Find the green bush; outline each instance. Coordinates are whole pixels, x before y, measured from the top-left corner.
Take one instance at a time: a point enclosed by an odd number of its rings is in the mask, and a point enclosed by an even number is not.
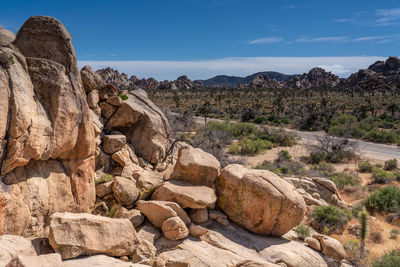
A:
[[[268,122],[268,118],[267,118],[263,116],[259,116],[255,118],[254,122],[257,124],[264,124]]]
[[[397,229],[392,229],[390,232],[390,238],[393,239],[397,239],[397,238],[400,233],[400,231]]]
[[[359,171],[363,173],[368,173],[372,172],[373,169],[373,165],[370,163],[366,161],[367,162],[362,162],[358,164]]]
[[[396,267],[400,266],[400,250],[393,250],[389,253],[387,253],[379,259],[374,260],[372,265],[374,266],[372,267]]]
[[[376,129],[374,129],[366,133],[365,137],[368,141],[380,143],[398,143],[400,139],[400,138],[399,134],[398,134],[392,130],[388,131]]]
[[[229,146],[228,151],[229,153],[234,154],[248,155],[252,155],[263,152],[264,151],[272,148],[273,146],[271,142],[266,140],[258,139],[254,140],[250,138],[245,138]]]
[[[396,186],[386,186],[374,192],[367,198],[365,202],[365,206],[369,212],[374,212],[388,213],[391,212],[400,212],[400,188]]]
[[[338,188],[343,189],[344,186],[355,186],[360,184],[360,180],[357,174],[349,173],[335,173],[327,177],[331,180],[336,184]]]
[[[283,161],[287,160],[286,161],[291,159],[292,157],[288,151],[287,150],[283,150],[279,152],[278,155],[278,161]]]
[[[385,161],[384,166],[384,170],[392,170],[396,169],[398,165],[398,161],[396,159],[393,159]]]
[[[258,134],[258,138],[271,141],[273,143],[279,146],[283,146],[290,147],[296,144],[296,136],[289,132],[281,129],[267,128],[265,128],[261,130],[262,131]]]
[[[276,174],[281,175],[279,174],[292,175],[304,175],[305,173],[304,164],[300,163],[302,162],[292,161],[294,160],[280,161],[277,160],[272,163],[267,161],[265,161],[253,168],[257,169],[268,170],[275,173]]]
[[[303,240],[311,235],[310,234],[311,228],[303,223],[302,223],[295,227],[294,230],[298,235],[298,237],[302,240]]]
[[[343,245],[346,251],[347,255],[348,258],[355,261],[358,261],[360,257],[360,244],[358,240],[354,239],[345,240]]]
[[[124,94],[119,94],[119,96],[122,100],[126,101],[124,100],[128,100],[128,96]]]
[[[100,177],[101,178],[95,181],[95,185],[102,184],[100,183],[105,183],[113,180],[113,176],[109,174],[104,174]]]
[[[395,179],[394,175],[391,173],[379,168],[374,168],[372,172],[372,177],[375,183],[381,184],[385,184],[390,182],[394,179]]]
[[[334,168],[332,164],[325,162],[319,162],[321,163],[311,165],[310,168],[309,174],[312,176],[322,176],[327,177],[331,175],[334,171]]]
[[[331,206],[316,206],[311,216],[314,228],[320,232],[327,232],[325,226],[327,227],[328,233],[337,232],[337,231],[342,232],[349,219],[346,213],[340,209],[334,206],[330,205]]]

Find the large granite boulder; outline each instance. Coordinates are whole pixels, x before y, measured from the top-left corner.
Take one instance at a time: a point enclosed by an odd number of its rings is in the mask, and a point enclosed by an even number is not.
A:
[[[18,255],[35,256],[37,255],[35,249],[30,240],[20,236],[12,235],[0,235],[0,266],[6,266],[14,257]]]
[[[292,228],[301,222],[306,210],[306,206],[303,199],[293,186],[278,176],[269,171],[248,169],[241,165],[233,164],[223,168],[216,184],[218,199],[217,203],[220,208],[230,219],[246,229],[255,233],[266,235],[282,236]]]
[[[61,255],[63,259],[68,259],[77,257],[81,255],[105,254],[112,256],[128,256],[133,254],[139,242],[139,239],[135,230],[131,223],[128,219],[114,219],[82,213],[83,214],[67,213],[54,213],[50,218],[50,228],[49,241],[54,250]]]
[[[71,203],[51,205],[55,201],[54,197],[62,195],[66,190],[71,192],[64,197],[69,198],[72,193],[74,203],[69,208],[85,212],[89,212],[95,200],[94,180],[94,163],[95,142],[92,116],[89,110],[77,65],[77,61],[70,34],[58,20],[49,17],[37,16],[27,20],[19,31],[13,43],[19,51],[0,46],[0,54],[5,54],[10,60],[10,66],[0,65],[0,155],[1,175],[6,176],[1,183],[0,190],[0,210],[0,233],[11,233],[27,235],[35,234],[26,232],[27,228],[32,230],[37,223],[34,215],[40,209],[44,217],[58,209],[57,205],[65,207]],[[42,181],[41,186],[37,185],[40,197],[25,192],[27,184],[36,184],[40,178],[48,178],[43,173],[49,173],[53,176],[61,175],[69,178],[69,187],[64,189],[65,179],[59,182],[52,181],[52,191],[47,194],[42,189],[51,187],[45,185],[49,181]],[[9,225],[11,219],[19,216],[24,219],[17,226]],[[35,174],[28,165],[35,162],[45,169],[38,169]],[[57,164],[46,162],[52,159],[58,159]],[[36,180],[28,181],[31,177],[38,177]],[[19,168],[28,168],[26,171]]]
[[[189,146],[185,146],[180,148],[178,152],[178,158],[171,176],[171,179],[175,179],[188,181],[197,184],[208,186],[212,186],[216,178],[219,174],[221,166],[218,160],[212,155],[198,148],[194,148]]]
[[[127,95],[128,97],[109,120],[106,125],[106,130],[110,131],[113,129],[117,130],[125,134],[128,140],[133,146],[137,154],[146,160],[152,163],[156,163],[161,162],[164,157],[169,145],[167,137],[170,132],[170,127],[167,119],[160,109],[149,100],[146,93],[142,90],[136,90],[131,92]]]

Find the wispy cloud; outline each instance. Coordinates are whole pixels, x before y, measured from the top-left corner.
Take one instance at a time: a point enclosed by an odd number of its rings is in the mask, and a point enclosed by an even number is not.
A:
[[[261,38],[250,41],[249,44],[268,44],[279,43],[283,41],[283,38],[279,37],[267,37],[265,38]]]
[[[390,9],[378,9],[370,11],[363,11],[355,13],[354,15],[348,18],[338,18],[333,20],[334,22],[343,23],[351,23],[359,25],[376,26],[387,26],[400,23],[400,8],[392,8]]]
[[[79,61],[79,66],[89,65],[94,69],[109,67],[116,69],[129,75],[135,75],[140,78],[147,77],[145,78],[153,77],[159,80],[171,80],[175,79],[181,75],[186,75],[192,79],[206,79],[220,74],[239,76],[246,76],[261,71],[265,71],[272,70],[287,74],[293,74],[307,72],[313,67],[320,66],[342,77],[346,77],[350,74],[357,71],[361,68],[366,68],[377,60],[385,60],[383,57],[366,56],[364,57],[257,57],[227,58],[204,60],[182,61],[175,60],[171,61]]]
[[[327,37],[323,37],[305,38],[306,37],[299,38],[295,41],[298,42],[341,42],[348,41],[348,37],[340,36],[329,36]]]
[[[384,39],[388,39],[391,37],[389,36],[364,36],[366,37],[361,37],[354,39],[355,42],[370,41],[380,40]]]

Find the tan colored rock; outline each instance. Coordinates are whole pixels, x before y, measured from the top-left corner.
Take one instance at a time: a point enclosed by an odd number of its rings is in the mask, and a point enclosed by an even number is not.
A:
[[[140,228],[138,232],[138,237],[139,235],[140,240],[146,240],[152,243],[154,243],[161,235],[160,231],[153,225],[151,223],[147,222],[140,227]]]
[[[318,239],[320,243],[322,248],[322,253],[328,257],[339,261],[345,258],[346,256],[346,252],[343,246],[337,239],[327,236],[319,234],[315,234],[314,233],[313,238]]]
[[[131,179],[137,179],[137,178],[143,170],[140,166],[133,163],[127,163],[123,168],[121,174],[122,177],[125,177]]]
[[[189,214],[191,219],[193,223],[197,223],[200,224],[208,221],[208,209],[206,208],[202,208],[204,209],[192,209]]]
[[[120,107],[121,106],[123,102],[121,98],[122,97],[116,96],[112,96],[107,99],[107,103],[108,103],[116,107]]]
[[[313,181],[323,186],[329,190],[335,193],[337,192],[337,188],[335,183],[332,181],[328,179],[324,178],[319,178],[319,177],[317,178],[312,178]]]
[[[229,225],[229,221],[227,217],[224,213],[214,210],[210,210],[209,213],[209,218],[212,219],[225,226]]]
[[[87,93],[91,92],[100,88],[103,82],[101,76],[95,72],[94,72],[90,66],[84,66],[81,70],[80,72],[82,81],[84,88]]]
[[[180,148],[178,152],[178,159],[175,165],[173,173],[170,179],[176,179],[183,180],[197,184],[208,186],[212,186],[216,178],[219,174],[220,170],[220,164],[218,160],[212,155],[198,148],[194,148],[189,146],[185,146]]]
[[[23,237],[15,235],[0,235],[0,266],[6,266],[14,257],[18,255],[35,256],[37,255],[31,241]]]
[[[116,107],[113,106],[105,102],[100,102],[99,107],[100,107],[102,116],[106,119],[108,119],[115,114],[116,110],[117,110]]]
[[[0,188],[0,204],[3,197],[5,206],[0,205],[0,222],[4,221],[4,227],[0,229],[0,233],[10,233],[19,235],[45,237],[47,234],[45,228],[48,223],[48,215],[58,211],[77,211],[78,209],[72,188],[71,179],[65,173],[64,166],[58,161],[52,160],[46,161],[33,161],[24,167],[19,167],[4,177],[3,181],[9,185],[2,184]]]
[[[164,221],[172,217],[175,217],[179,215],[177,213],[171,206],[167,205],[169,203],[165,201],[142,201],[142,200],[137,202],[137,209],[141,211],[152,224],[159,228],[161,228]]]
[[[170,207],[176,212],[178,217],[180,217],[180,218],[186,225],[190,225],[191,224],[191,220],[190,218],[184,209],[177,204],[178,203],[172,202],[165,202],[165,206],[166,205]]]
[[[14,41],[15,37],[15,34],[12,32],[8,30],[3,28],[0,25],[0,46],[6,46]]]
[[[148,199],[155,190],[162,184],[163,178],[162,176],[157,173],[156,173],[152,171],[144,170],[138,175],[136,185],[139,190],[140,194],[139,199],[144,200]]]
[[[162,223],[162,231],[165,237],[170,240],[177,240],[182,239],[189,235],[189,232],[184,222],[178,217],[171,217]]]
[[[130,143],[135,147],[135,151],[140,156],[152,163],[156,163],[161,162],[169,145],[167,137],[170,131],[170,127],[168,121],[165,116],[157,106],[149,100],[146,93],[142,90],[131,91],[127,96],[128,97],[118,109],[116,113],[110,118],[106,125],[106,129],[110,130],[114,128],[119,128],[124,129],[124,133],[128,138]],[[141,123],[137,124],[140,119]]]
[[[156,258],[156,249],[152,243],[146,240],[141,240],[135,251],[132,256],[132,262],[135,263],[146,265],[153,266],[154,263]]]
[[[139,242],[137,234],[130,221],[126,219],[115,219],[87,214],[61,213],[54,213],[50,218],[50,228],[49,241],[54,250],[61,255],[63,259],[74,258],[81,255],[104,254],[112,256],[117,256],[132,255]]]
[[[99,95],[97,90],[94,90],[89,93],[88,92],[87,98],[88,106],[93,109],[97,108],[98,107],[99,99]]]
[[[189,234],[194,237],[198,237],[208,233],[208,230],[201,226],[196,225],[192,223],[189,227]]]
[[[117,177],[114,178],[113,183],[113,190],[115,198],[124,206],[130,206],[134,204],[137,199],[139,195],[139,191],[136,187],[135,182],[127,178],[117,176]]]
[[[315,192],[316,193],[312,193],[312,197],[318,200],[321,198],[319,193]]]
[[[113,85],[109,84],[105,84],[102,88],[100,88],[99,92],[100,100],[103,101],[104,101],[113,96],[117,96],[118,94],[118,89]]]
[[[102,183],[96,186],[96,195],[101,198],[105,196],[113,193],[113,183],[112,181],[108,181],[110,182]]]
[[[215,204],[216,200],[216,196],[214,190],[208,187],[204,186],[197,186],[187,182],[183,181],[177,181],[173,180],[171,181],[165,182],[152,194],[152,199],[157,200],[169,201],[178,203],[182,208],[202,209],[203,208],[213,208]]]
[[[121,148],[122,149],[118,151],[113,154],[112,155],[112,159],[122,166],[123,167],[126,165],[131,163],[138,164],[138,159],[136,155],[135,156],[134,148],[129,144],[125,144],[125,146]]]
[[[321,251],[321,245],[319,241],[315,238],[311,237],[307,237],[305,240],[306,243],[312,248],[318,251]]]
[[[92,267],[90,266],[100,267],[146,267],[146,265],[139,264],[135,264],[131,262],[126,262],[122,260],[116,259],[116,258],[104,255],[93,255],[95,256],[77,258],[64,261],[62,267]]]
[[[135,209],[127,210],[126,208],[122,207],[120,207],[115,213],[113,217],[114,218],[125,218],[130,220],[135,229],[140,226],[143,222],[144,220],[144,216],[139,210]]]
[[[95,156],[97,156],[98,151],[97,150],[99,148],[101,141],[99,136],[102,132],[103,128],[103,124],[100,120],[99,116],[95,114],[95,113],[92,108],[90,111],[91,111],[93,121],[93,125],[96,139],[95,138],[96,145],[96,152]]]
[[[112,154],[122,149],[126,144],[126,137],[123,135],[105,135],[103,138],[103,148],[104,152],[108,154]]]
[[[56,253],[50,253],[52,254],[47,254],[38,256],[34,256],[18,255],[14,257],[12,261],[5,266],[7,267],[29,267],[33,266],[38,267],[61,267],[62,265],[62,260],[60,255]]]
[[[281,236],[300,223],[304,216],[306,210],[306,206],[303,199],[300,194],[296,191],[295,187],[278,176],[269,171],[261,170],[248,169],[241,165],[233,164],[223,168],[216,184],[218,196],[218,205],[225,214],[234,222],[248,230],[259,234]]]

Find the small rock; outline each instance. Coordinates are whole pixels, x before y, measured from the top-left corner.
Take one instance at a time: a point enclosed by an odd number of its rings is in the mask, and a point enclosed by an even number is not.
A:
[[[126,144],[122,149],[112,154],[112,159],[118,163],[123,167],[126,165],[131,163],[138,164],[138,159],[136,155],[135,154],[134,149],[130,144]]]
[[[321,246],[320,242],[316,239],[312,237],[307,237],[305,240],[306,243],[312,248],[318,251],[321,251]]]
[[[110,182],[102,183],[96,186],[96,195],[101,198],[105,196],[113,193],[113,183],[112,181],[108,181]]]
[[[104,101],[113,96],[117,96],[118,92],[118,89],[114,86],[110,84],[107,84],[103,86],[99,91],[100,100]]]
[[[162,223],[162,230],[165,237],[166,238],[170,240],[177,240],[182,239],[188,236],[189,232],[184,222],[178,217],[171,217]]]
[[[120,260],[127,262],[129,262],[130,261],[128,256],[122,256],[121,255]]]
[[[152,224],[159,228],[161,228],[164,221],[172,217],[178,216],[178,214],[175,210],[175,209],[179,210],[176,206],[180,208],[176,203],[163,201],[138,201],[137,204],[137,209],[139,209],[146,217]]]
[[[108,119],[116,112],[117,108],[105,102],[101,102],[99,105],[100,109],[101,109],[101,113],[104,117],[104,118]]]
[[[94,90],[90,92],[87,96],[87,101],[90,108],[94,108],[93,109],[98,107],[99,99],[98,91],[96,90]]]
[[[146,240],[142,240],[136,248],[136,249],[132,256],[132,262],[135,263],[152,266],[155,261],[156,256],[156,252],[157,250],[152,243]]]
[[[315,192],[313,194],[312,192],[312,197],[318,200],[321,198],[319,193]]]
[[[155,190],[162,184],[163,178],[162,176],[155,172],[146,170],[143,170],[137,178],[137,180],[136,185],[139,190],[140,194],[139,198],[140,200],[144,200],[148,199]]]
[[[122,101],[121,97],[117,96],[112,96],[107,99],[107,103],[108,103],[116,107],[117,107],[121,106],[123,102]]]
[[[204,209],[192,209],[189,214],[192,221],[192,222],[200,224],[208,221],[208,209],[206,208],[202,208]]]
[[[84,66],[81,70],[80,72],[83,85],[86,92],[91,92],[94,90],[95,90],[99,89],[103,82],[103,81],[100,75],[93,71],[91,67],[89,66]]]
[[[139,229],[138,234],[140,240],[147,240],[152,243],[154,243],[161,235],[160,231],[153,225],[148,222],[147,222]]]
[[[126,208],[122,207],[120,207],[115,213],[113,217],[114,218],[125,218],[130,220],[135,229],[140,226],[143,222],[144,220],[144,216],[139,210],[135,209],[127,210]]]
[[[196,225],[192,223],[189,227],[189,234],[194,237],[198,237],[208,233],[208,230],[201,226]]]
[[[104,152],[108,154],[112,154],[122,149],[126,144],[126,136],[122,135],[105,135],[103,139],[103,148]]]
[[[312,237],[316,239],[320,242],[322,249],[322,253],[326,256],[337,260],[340,261],[345,258],[346,254],[346,252],[342,244],[336,239],[325,235],[315,233]]]
[[[229,221],[227,217],[224,213],[218,211],[212,210],[210,210],[209,213],[209,218],[210,218],[225,226],[227,226],[229,225]]]
[[[14,259],[5,266],[7,267],[34,267],[32,266],[39,267],[61,267],[62,265],[62,261],[61,256],[57,253],[52,253],[50,254],[46,254],[38,256],[17,255],[17,256],[13,258]]]
[[[137,199],[139,195],[139,191],[136,187],[136,186],[135,182],[127,178],[117,176],[117,177],[114,178],[113,183],[113,190],[115,198],[124,206],[128,207],[134,204]]]

